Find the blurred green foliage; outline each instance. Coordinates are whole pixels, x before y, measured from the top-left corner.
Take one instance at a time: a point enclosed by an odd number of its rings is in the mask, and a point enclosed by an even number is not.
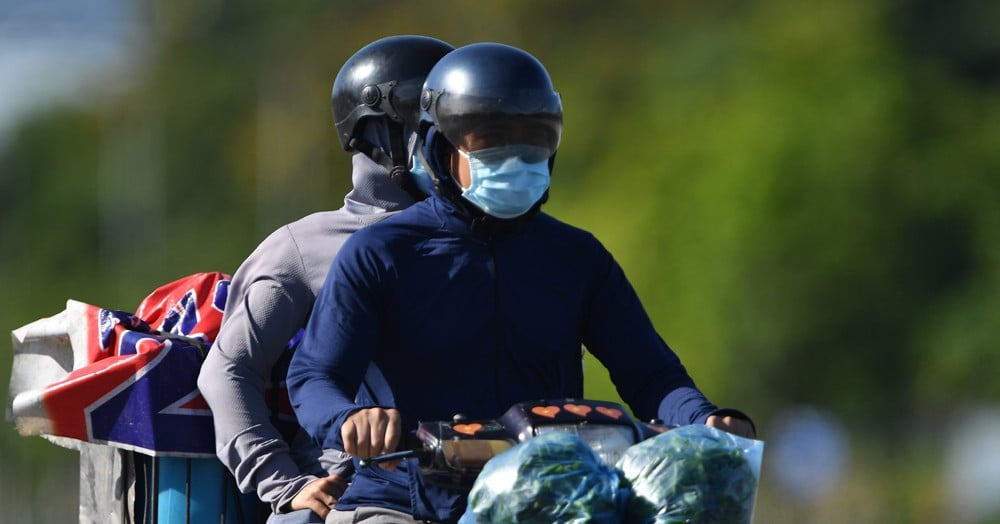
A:
[[[330,120],[329,89],[341,62],[363,45],[384,35],[412,33],[436,36],[457,45],[490,39],[523,47],[546,64],[564,101],[565,129],[547,211],[596,234],[624,266],[654,322],[711,400],[753,413],[766,441],[769,421],[792,405],[819,405],[841,419],[852,437],[852,479],[823,505],[795,508],[768,487],[766,472],[757,510],[758,522],[936,522],[948,519],[938,477],[939,441],[960,406],[998,402],[1000,279],[1000,146],[1000,7],[967,0],[943,4],[927,0],[707,2],[486,1],[244,2],[157,2],[146,11],[148,60],[126,94],[72,109],[54,108],[25,123],[0,154],[0,290],[0,325],[12,329],[61,310],[67,298],[130,311],[153,287],[195,271],[232,271],[268,231],[312,211],[337,207],[349,186],[349,156],[340,150]],[[3,471],[37,472],[21,489],[33,501],[52,488],[50,471],[63,471],[72,454],[9,429],[0,432]],[[588,359],[588,396],[616,397],[600,365]],[[9,376],[9,357],[0,359],[0,375]],[[72,477],[60,489],[76,489]]]

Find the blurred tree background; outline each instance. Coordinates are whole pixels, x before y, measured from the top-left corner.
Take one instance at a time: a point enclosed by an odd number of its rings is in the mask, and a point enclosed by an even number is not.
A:
[[[267,232],[312,211],[337,207],[349,187],[350,157],[338,147],[328,106],[331,83],[343,60],[369,41],[392,34],[427,34],[457,45],[495,40],[524,48],[546,64],[564,101],[565,127],[547,212],[595,233],[623,265],[658,328],[711,400],[753,413],[767,446],[755,522],[1000,522],[1000,421],[1000,355],[995,342],[1000,334],[1000,146],[1000,3],[971,0],[821,0],[817,2],[486,0],[227,2],[220,0],[41,2],[0,0],[0,105],[0,169],[0,327],[10,330],[62,310],[67,298],[130,312],[154,287],[190,273],[216,270],[231,273]],[[76,455],[36,437],[20,437],[10,424],[0,434],[0,522],[74,521],[78,486]],[[58,59],[17,75],[9,64],[32,61],[31,44],[66,42]],[[588,360],[588,395],[616,399],[600,365]],[[72,41],[73,32],[105,39],[100,53]],[[0,376],[9,377],[10,348],[0,346]]]

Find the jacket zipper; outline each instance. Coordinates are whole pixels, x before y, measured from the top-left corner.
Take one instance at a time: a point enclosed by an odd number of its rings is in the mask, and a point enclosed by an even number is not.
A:
[[[494,312],[495,316],[494,329],[494,333],[495,343],[493,349],[494,394],[497,405],[497,413],[503,413],[509,406],[502,406],[500,366],[501,350],[503,345],[499,279],[496,256],[495,241],[495,237],[490,235],[488,243],[490,258],[490,270],[493,283],[494,299]]]

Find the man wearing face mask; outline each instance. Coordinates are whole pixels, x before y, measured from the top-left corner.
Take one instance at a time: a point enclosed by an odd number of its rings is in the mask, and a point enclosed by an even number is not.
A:
[[[669,424],[703,423],[749,437],[755,433],[751,420],[737,410],[716,408],[697,388],[680,361],[655,330],[620,266],[594,236],[541,212],[562,130],[562,106],[544,66],[523,50],[496,43],[478,43],[456,49],[437,62],[424,84],[415,175],[434,191],[432,197],[351,237],[333,264],[288,372],[289,393],[302,426],[324,445],[364,459],[396,450],[403,435],[415,429],[418,421],[449,420],[458,412],[473,420],[495,418],[517,402],[583,396],[582,345],[607,367],[620,395],[639,419],[660,419]],[[413,458],[392,469],[372,467],[359,470],[326,522],[356,522],[377,514],[382,522],[455,522],[465,509],[465,494],[427,483]],[[376,405],[354,402],[361,375],[373,361],[383,373],[393,395]]]

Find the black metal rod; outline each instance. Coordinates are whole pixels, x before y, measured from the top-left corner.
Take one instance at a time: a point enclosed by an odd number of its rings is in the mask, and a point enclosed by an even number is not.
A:
[[[158,487],[159,483],[158,474],[158,462],[159,458],[154,456],[150,459],[151,465],[150,469],[151,487],[150,493],[151,507],[151,520],[153,524],[158,524],[158,495],[159,491]]]
[[[421,449],[411,449],[413,450],[408,450],[389,453],[367,459],[361,459],[359,462],[359,467],[364,468],[386,462],[410,458],[419,457],[425,453],[425,451]]]

